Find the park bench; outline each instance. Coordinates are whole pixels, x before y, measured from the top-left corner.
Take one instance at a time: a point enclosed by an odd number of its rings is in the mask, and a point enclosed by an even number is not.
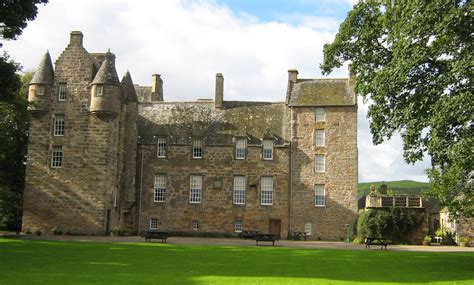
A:
[[[302,238],[306,241],[307,241],[307,237],[308,237],[306,233],[307,232],[293,232],[293,234],[292,239],[296,241],[301,239]]]
[[[261,233],[258,231],[243,231],[240,233],[240,237],[244,239],[254,239],[254,237],[255,235]]]
[[[274,245],[276,240],[276,235],[274,234],[263,234],[259,233],[254,235],[254,239],[256,240],[257,247],[259,241],[272,242],[272,245]]]
[[[379,245],[381,246],[381,250],[385,248],[385,250],[387,249],[388,241],[388,239],[387,238],[379,237],[366,237],[364,241],[364,242],[366,249],[370,249],[370,246],[373,245]]]
[[[162,243],[166,243],[167,237],[168,239],[169,234],[168,232],[152,230],[149,230],[142,233],[142,237],[145,238],[146,242],[151,242],[152,239],[160,239]]]

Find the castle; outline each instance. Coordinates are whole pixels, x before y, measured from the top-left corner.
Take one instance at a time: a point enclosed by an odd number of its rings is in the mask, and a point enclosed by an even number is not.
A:
[[[137,232],[152,229],[166,230],[178,234],[220,234],[235,235],[246,230],[274,233],[283,238],[295,231],[307,233],[311,239],[341,240],[345,235],[345,224],[353,225],[356,219],[358,166],[357,141],[357,101],[352,87],[354,79],[299,79],[297,70],[289,70],[286,100],[281,102],[238,102],[224,100],[224,79],[221,73],[216,75],[215,99],[190,102],[174,102],[164,101],[161,75],[152,75],[152,87],[134,85],[128,71],[120,81],[115,68],[115,56],[111,53],[89,53],[83,46],[83,33],[72,31],[68,45],[53,65],[49,53],[44,55],[30,83],[28,98],[31,112],[22,230],[50,234],[55,229],[74,234],[107,235],[115,226]]]

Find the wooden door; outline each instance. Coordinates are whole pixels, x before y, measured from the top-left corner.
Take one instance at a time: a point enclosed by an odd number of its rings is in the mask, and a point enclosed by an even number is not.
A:
[[[275,234],[278,240],[279,239],[282,237],[280,236],[281,230],[281,220],[270,220],[269,223],[269,233],[271,234]]]

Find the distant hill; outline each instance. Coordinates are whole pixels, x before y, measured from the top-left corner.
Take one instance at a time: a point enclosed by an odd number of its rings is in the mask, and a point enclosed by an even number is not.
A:
[[[403,180],[399,181],[385,181],[367,182],[358,184],[358,196],[364,195],[370,192],[370,187],[373,183],[377,189],[380,189],[380,185],[384,183],[388,186],[388,189],[392,189],[395,194],[415,194],[420,195],[423,190],[427,190],[429,187],[429,183],[425,182],[421,182],[408,180]]]

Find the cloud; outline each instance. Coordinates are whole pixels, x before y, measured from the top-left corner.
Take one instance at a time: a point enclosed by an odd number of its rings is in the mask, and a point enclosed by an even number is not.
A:
[[[222,72],[225,79],[225,100],[283,101],[285,97],[288,68],[298,68],[300,78],[311,78],[322,77],[318,67],[323,58],[322,46],[333,40],[339,20],[335,18],[294,13],[282,14],[273,21],[263,21],[254,15],[241,12],[236,13],[227,5],[221,5],[214,1],[94,1],[90,0],[80,1],[57,0],[40,7],[37,19],[30,23],[19,40],[4,43],[4,47],[14,59],[22,63],[26,70],[35,68],[44,52],[49,49],[54,61],[68,44],[70,30],[81,30],[84,34],[84,47],[91,52],[105,52],[109,47],[115,55],[119,77],[129,68],[135,84],[151,85],[151,74],[160,73],[164,81],[164,96],[166,101],[195,100],[199,98],[213,98],[215,73]],[[359,105],[359,171],[361,181],[399,179],[412,179],[425,180],[420,166],[406,167],[402,159],[400,141],[396,139],[378,146],[372,146],[365,113],[366,106]],[[330,77],[347,77],[347,66],[333,72]]]

